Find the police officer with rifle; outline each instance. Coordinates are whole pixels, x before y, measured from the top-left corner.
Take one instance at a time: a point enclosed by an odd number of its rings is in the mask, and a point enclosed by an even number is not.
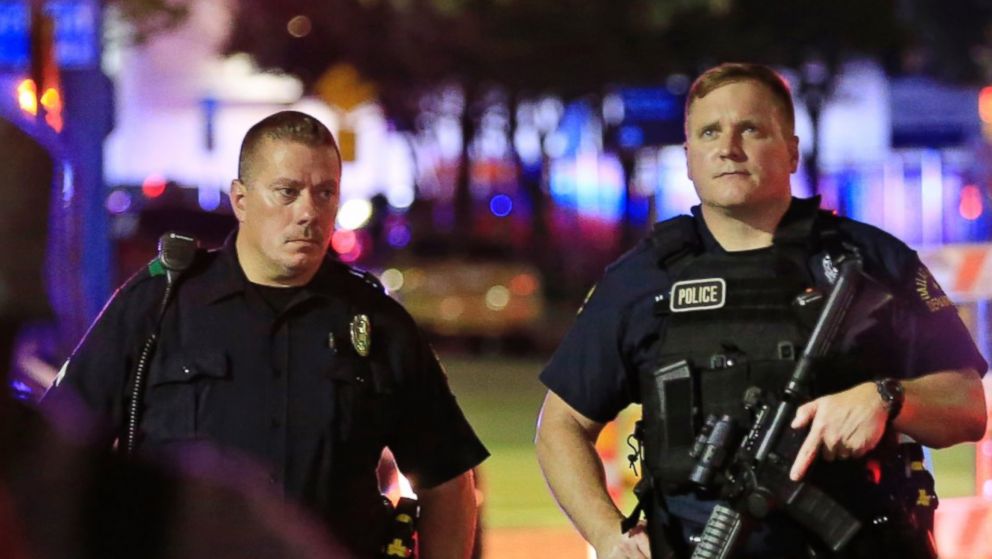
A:
[[[730,557],[935,557],[930,535],[937,500],[930,475],[923,467],[921,445],[943,447],[982,437],[987,419],[981,379],[987,367],[952,304],[912,249],[883,231],[819,209],[819,199],[792,198],[789,176],[797,170],[799,154],[791,95],[784,81],[767,66],[725,63],[704,73],[692,86],[686,104],[687,169],[701,202],[691,213],[657,224],[650,235],[608,268],[540,377],[549,389],[537,427],[537,455],[554,497],[601,558]],[[643,464],[634,514],[622,513],[607,495],[602,468],[593,446],[602,426],[632,402],[644,404],[634,454]]]

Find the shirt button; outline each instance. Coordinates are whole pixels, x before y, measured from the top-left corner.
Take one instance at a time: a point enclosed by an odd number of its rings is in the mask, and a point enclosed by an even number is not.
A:
[[[271,474],[269,477],[269,481],[271,484],[275,484],[278,483],[278,477],[275,475],[277,474]]]
[[[277,428],[281,426],[282,424],[281,420],[280,419],[276,417],[272,417],[271,420],[271,425],[273,428]]]

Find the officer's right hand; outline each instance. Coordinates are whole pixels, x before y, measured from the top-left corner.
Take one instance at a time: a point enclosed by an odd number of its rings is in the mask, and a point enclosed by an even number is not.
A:
[[[606,544],[603,549],[597,549],[597,557],[600,559],[650,559],[651,557],[649,541],[646,532],[646,523],[642,520],[628,532],[624,534],[619,534]]]

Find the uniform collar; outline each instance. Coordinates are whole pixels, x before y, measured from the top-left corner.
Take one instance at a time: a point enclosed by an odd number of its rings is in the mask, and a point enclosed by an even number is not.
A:
[[[247,278],[239,262],[236,247],[237,228],[229,234],[220,248],[216,249],[216,264],[208,267],[201,279],[186,287],[195,301],[208,305],[234,295],[242,294],[249,290],[251,284]],[[328,288],[335,283],[335,262],[326,257],[324,261],[312,279],[303,288],[299,297],[295,298],[292,306],[311,297],[329,298],[329,294],[334,290]]]
[[[774,245],[805,244],[810,239],[820,203],[820,195],[809,198],[802,198],[792,197],[788,208],[777,226],[773,241]],[[706,251],[724,251],[706,225],[701,212],[701,205],[694,205],[691,210],[699,237]]]

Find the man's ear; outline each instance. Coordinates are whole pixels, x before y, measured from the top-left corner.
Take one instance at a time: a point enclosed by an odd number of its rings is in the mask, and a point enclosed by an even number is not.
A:
[[[234,179],[231,183],[229,195],[232,209],[239,222],[245,222],[247,187],[238,179]]]
[[[798,168],[800,155],[799,148],[799,140],[798,136],[793,135],[790,140],[789,144],[790,162],[790,172],[793,173],[797,172]]]
[[[686,160],[687,178],[688,176],[689,181],[693,182],[692,169],[690,164],[689,166],[688,155],[688,146],[687,142],[684,142],[682,147]]]

